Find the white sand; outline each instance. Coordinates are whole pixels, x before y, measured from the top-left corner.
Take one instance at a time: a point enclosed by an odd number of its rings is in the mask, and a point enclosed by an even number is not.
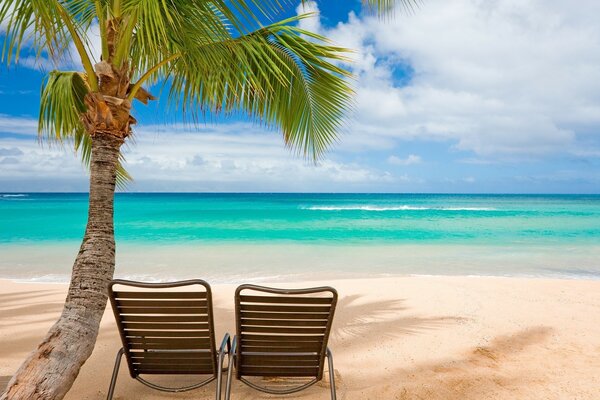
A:
[[[330,345],[334,353],[339,398],[348,400],[379,399],[600,399],[600,281],[448,277],[401,277],[284,284],[276,286],[312,286],[326,283],[338,288],[340,299]],[[60,313],[65,290],[65,285],[27,284],[0,281],[0,376],[13,374],[26,354],[33,349]],[[115,355],[120,345],[112,314],[109,309],[105,315],[96,349],[83,369],[67,399],[105,399]],[[115,399],[184,399],[213,398],[214,386],[183,394],[166,394],[152,390],[131,379],[123,368],[117,386]],[[226,331],[234,332],[233,285],[214,285],[218,338]],[[289,398],[308,399],[328,399],[329,391],[325,382]],[[251,390],[235,381],[232,397],[238,399],[274,398]]]

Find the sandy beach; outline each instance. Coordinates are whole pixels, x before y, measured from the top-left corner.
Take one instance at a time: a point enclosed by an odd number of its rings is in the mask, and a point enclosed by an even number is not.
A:
[[[467,277],[390,277],[373,279],[297,282],[277,286],[297,287],[329,284],[339,289],[340,299],[330,344],[334,353],[339,398],[356,400],[367,399],[597,399],[600,392],[600,323],[600,281]],[[59,284],[34,284],[0,281],[0,376],[12,375],[26,354],[33,349],[60,312],[66,286]],[[120,346],[111,310],[106,311],[95,351],[82,370],[66,399],[105,399],[115,354]],[[167,394],[154,391],[129,378],[127,370],[122,368],[115,399],[175,399],[212,398],[214,386],[183,394]],[[233,299],[234,285],[213,285],[218,338],[225,332],[234,332]],[[329,395],[325,382],[290,398],[327,399]],[[256,399],[269,398],[234,381],[232,398]]]

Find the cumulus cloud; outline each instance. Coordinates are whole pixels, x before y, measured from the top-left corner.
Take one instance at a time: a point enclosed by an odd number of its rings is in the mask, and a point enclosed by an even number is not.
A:
[[[320,15],[320,11],[318,6],[315,1],[309,0],[311,1],[306,1],[298,5],[295,12],[299,15],[312,14],[310,17],[304,18],[299,21],[299,27],[307,31],[315,33],[319,33],[321,30]]]
[[[458,0],[451,2],[440,0],[428,0],[412,15],[398,15],[391,21],[383,23],[376,17],[350,15],[348,21],[324,32],[337,43],[358,50],[353,68],[358,77],[358,104],[354,132],[361,135],[389,137],[400,142],[417,139],[450,142],[456,150],[472,152],[485,157],[529,156],[539,157],[559,153],[581,154],[583,140],[591,141],[598,149],[600,141],[600,27],[595,16],[600,15],[600,1],[584,0],[574,5],[568,2],[532,0]]]
[[[125,146],[126,168],[136,180],[129,186],[129,190],[196,191],[322,191],[367,190],[374,185],[392,183],[397,180],[391,174],[360,163],[337,159],[333,156],[325,159],[316,164],[298,157],[286,149],[279,134],[248,123],[231,123],[195,129],[182,125],[160,126],[140,126],[136,131],[135,143]],[[68,146],[40,146],[33,137],[0,138],[0,187],[14,187],[6,182],[36,178],[40,180],[67,182],[70,188],[75,187],[79,190],[86,190],[87,178],[84,167]],[[397,182],[406,182],[405,176]],[[55,186],[58,191],[65,186]]]
[[[38,121],[34,119],[21,117],[17,117],[9,115],[4,114],[0,114],[0,132],[7,133],[22,135],[27,135],[32,136],[37,133],[38,125]]]
[[[233,190],[250,187],[275,190],[313,190],[326,188],[329,184],[332,190],[346,186],[370,184],[393,181],[392,176],[388,173],[376,170],[367,166],[328,158],[316,164],[298,157],[286,150],[280,135],[247,123],[235,123],[203,128],[198,133],[181,126],[155,127],[143,127],[138,130],[137,143],[126,152],[127,164],[130,171],[140,182],[151,180],[166,181],[171,179],[190,183],[195,190]]]
[[[17,147],[13,147],[9,148],[0,148],[0,156],[19,156],[25,154]]]
[[[404,158],[400,158],[396,156],[392,155],[387,159],[388,163],[395,165],[399,165],[406,166],[416,164],[418,164],[422,162],[422,160],[420,156],[412,154],[411,154]]]

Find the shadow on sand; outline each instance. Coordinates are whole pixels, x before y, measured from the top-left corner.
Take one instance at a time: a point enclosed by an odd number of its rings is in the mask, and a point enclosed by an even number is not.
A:
[[[415,335],[430,330],[443,328],[448,325],[464,321],[462,317],[448,316],[424,317],[410,314],[403,299],[398,299],[370,302],[360,302],[361,296],[353,295],[339,299],[331,336],[333,342],[342,346],[363,344],[368,347],[373,341],[378,341],[383,338],[395,338],[405,335]]]
[[[492,340],[489,345],[474,348],[460,358],[446,360],[442,362],[424,364],[412,369],[402,369],[382,378],[380,382],[374,382],[373,385],[381,385],[389,395],[389,398],[396,400],[415,400],[419,399],[444,400],[473,400],[497,398],[500,393],[503,398],[512,398],[511,393],[515,394],[519,388],[528,387],[532,385],[543,385],[544,379],[526,368],[528,364],[526,351],[528,348],[545,342],[553,330],[548,327],[536,327],[505,336],[499,336]]]

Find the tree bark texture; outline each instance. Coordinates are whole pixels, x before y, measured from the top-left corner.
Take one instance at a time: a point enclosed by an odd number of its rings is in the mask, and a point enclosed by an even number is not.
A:
[[[1,396],[0,400],[61,400],[71,387],[82,366],[92,353],[98,333],[99,325],[107,303],[107,287],[113,276],[115,265],[114,214],[114,196],[120,148],[131,132],[131,126],[137,122],[131,115],[131,102],[127,99],[132,86],[130,82],[132,71],[126,62],[117,67],[112,62],[119,30],[123,21],[118,18],[107,22],[108,41],[110,57],[94,66],[99,85],[99,91],[88,93],[85,98],[86,110],[81,116],[81,123],[92,139],[88,220],[84,238],[73,267],[70,285],[63,312],[36,350],[30,354],[9,383],[7,391]],[[145,103],[155,98],[144,90],[140,90],[134,97]]]
[[[91,354],[98,334],[99,325],[107,303],[107,286],[113,275],[115,263],[115,249],[113,213],[116,171],[120,149],[123,139],[111,134],[98,132],[93,136],[90,171],[90,184],[88,221],[83,241],[73,267],[71,282],[63,311],[59,319],[52,327],[36,350],[31,353],[9,383],[8,388],[0,400],[39,400],[62,399],[72,385],[81,367]]]

